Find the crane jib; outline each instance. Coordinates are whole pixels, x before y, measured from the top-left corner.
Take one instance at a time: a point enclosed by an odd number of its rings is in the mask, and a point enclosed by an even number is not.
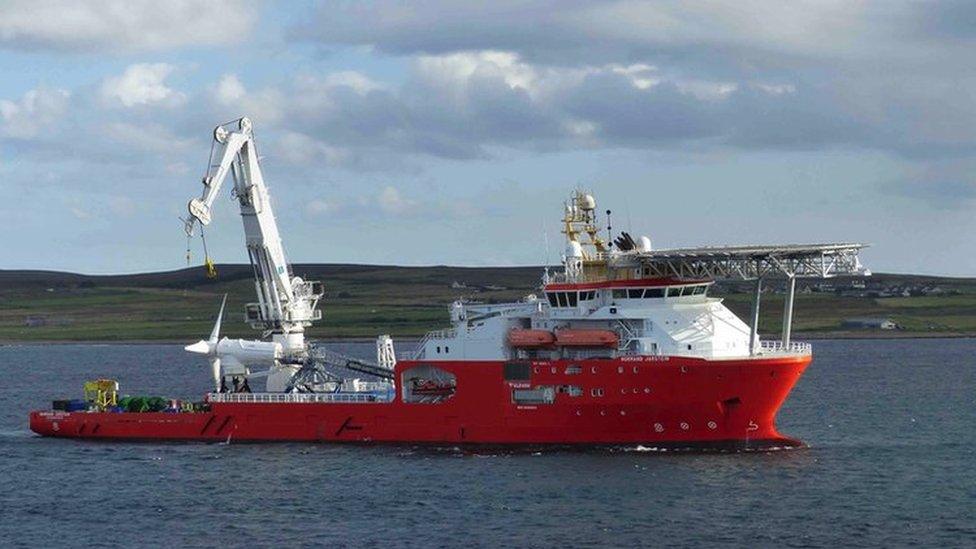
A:
[[[201,227],[211,224],[213,213],[213,205],[228,175],[232,175],[232,193],[237,197],[244,223],[245,240],[251,259],[259,302],[245,304],[245,319],[252,327],[270,335],[273,342],[280,345],[282,354],[298,356],[309,353],[304,337],[304,329],[321,318],[321,312],[317,309],[322,293],[322,284],[316,281],[306,281],[292,274],[280,243],[279,231],[255,147],[251,122],[244,118],[216,127],[206,174],[203,178],[203,194],[187,203],[190,218],[185,221],[185,232],[190,236],[197,221]],[[287,369],[275,360],[269,367],[281,369],[281,377],[287,374]],[[215,275],[215,269],[206,252],[209,277]],[[269,375],[269,391],[272,386],[275,375]]]

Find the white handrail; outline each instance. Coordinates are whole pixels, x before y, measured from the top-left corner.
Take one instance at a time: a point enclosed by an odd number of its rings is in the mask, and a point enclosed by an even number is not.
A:
[[[357,403],[388,402],[384,397],[371,394],[349,393],[209,393],[206,398],[207,402],[216,403],[315,403],[353,402]]]
[[[784,345],[782,341],[778,340],[760,341],[760,354],[778,354],[801,355],[807,355],[812,354],[812,344],[803,342],[792,342],[788,345]]]

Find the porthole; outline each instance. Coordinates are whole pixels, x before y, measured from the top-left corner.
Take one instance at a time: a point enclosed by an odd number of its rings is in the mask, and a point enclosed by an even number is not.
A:
[[[644,393],[647,394],[651,393],[650,392],[650,388],[646,387],[644,389]]]
[[[557,368],[556,367],[552,367],[551,369],[551,373],[554,374],[558,373],[557,372]]]
[[[689,430],[690,426],[687,422],[681,422],[680,424],[680,428],[685,431]]]
[[[654,430],[659,433],[664,431],[664,426],[660,423],[655,423],[654,426]]]
[[[623,367],[621,366],[619,366],[617,370],[618,370],[618,374],[622,374],[623,372]]]
[[[592,367],[591,369],[591,373],[593,374],[597,374],[597,367]]]
[[[639,373],[639,369],[636,365],[634,368],[633,366],[633,372],[634,374],[638,374]]]
[[[436,351],[439,355],[441,352],[441,347],[439,346],[436,347]]]

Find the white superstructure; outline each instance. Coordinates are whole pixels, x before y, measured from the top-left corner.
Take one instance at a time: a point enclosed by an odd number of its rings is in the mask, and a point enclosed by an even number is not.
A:
[[[469,304],[459,301],[451,305],[455,318],[451,329],[431,332],[423,341],[417,358],[455,360],[504,360],[529,355],[538,356],[565,353],[571,356],[606,356],[623,354],[685,356],[708,358],[740,357],[749,355],[750,327],[722,304],[722,300],[707,296],[708,283],[663,286],[659,284],[649,283],[642,286],[547,290],[545,300],[532,296],[522,302],[510,304]],[[511,346],[507,337],[511,330],[542,330],[555,333],[561,330],[607,330],[617,334],[619,342],[615,349],[564,349],[527,351]]]
[[[563,231],[567,240],[562,273],[544,279],[541,298],[532,294],[518,303],[486,305],[457,301],[450,306],[452,328],[429,333],[422,341],[415,357],[430,360],[505,360],[523,358],[650,356],[687,356],[718,360],[777,353],[810,353],[810,345],[790,342],[790,328],[795,278],[807,276],[827,277],[842,274],[869,275],[856,258],[861,244],[802,245],[797,246],[652,250],[650,239],[622,234],[612,244],[600,237],[594,196],[578,191],[564,207]],[[773,342],[760,342],[757,327],[762,280],[776,276],[787,278],[787,295],[783,339]],[[751,325],[740,319],[718,299],[707,295],[715,279],[720,277],[755,280],[756,288]]]

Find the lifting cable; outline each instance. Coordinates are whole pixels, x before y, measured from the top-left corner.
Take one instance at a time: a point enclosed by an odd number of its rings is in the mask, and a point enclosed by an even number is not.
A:
[[[213,261],[210,257],[208,251],[202,223],[200,229],[200,233],[203,246],[205,260],[204,265],[207,278],[212,279],[216,279],[218,275],[215,263]]]

